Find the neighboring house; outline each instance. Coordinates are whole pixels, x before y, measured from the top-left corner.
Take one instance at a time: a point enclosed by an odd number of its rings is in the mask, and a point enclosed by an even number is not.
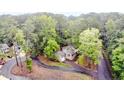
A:
[[[0,44],[0,52],[1,52],[7,56],[5,57],[12,58],[14,55],[15,57],[15,51],[17,55],[19,55],[21,51],[20,47],[16,44],[14,48],[14,46],[9,47],[7,44]]]
[[[12,55],[15,55],[16,52],[17,55],[20,54],[21,50],[19,46],[16,44],[10,47],[10,52],[11,50]]]
[[[62,50],[65,55],[66,59],[71,60],[72,60],[76,57],[76,53],[77,51],[73,46],[69,45],[70,46],[63,47]]]
[[[71,45],[63,47],[61,51],[56,52],[56,55],[59,61],[62,62],[66,60],[66,59],[69,60],[74,60],[75,56],[76,58],[76,54],[77,50],[72,46]]]
[[[6,44],[0,44],[0,51],[2,51],[4,53],[8,53],[9,51],[9,46]]]
[[[57,59],[61,62],[65,61],[66,60],[65,55],[62,51],[57,51],[56,54]]]
[[[6,76],[0,75],[0,80],[9,80],[9,78],[4,77]]]

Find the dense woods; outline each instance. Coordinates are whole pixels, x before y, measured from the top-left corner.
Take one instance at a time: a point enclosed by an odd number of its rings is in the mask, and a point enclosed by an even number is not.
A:
[[[103,50],[105,51],[112,68],[113,74],[113,79],[124,79],[124,14],[116,13],[102,13],[96,14],[98,13],[81,14],[80,16],[74,17],[76,16],[71,16],[67,17],[61,14],[43,13],[38,13],[34,14],[28,14],[16,16],[8,15],[1,15],[0,18],[0,43],[6,43],[10,46],[15,42],[22,47],[22,49],[26,52],[31,52],[32,56],[36,56],[39,54],[43,54],[47,56],[49,58],[53,60],[56,59],[54,52],[58,51],[62,46],[69,45],[73,45],[78,51],[79,56],[88,56],[95,63],[93,64],[97,64],[99,63],[99,59],[101,56],[101,51]],[[5,56],[1,53],[0,54],[1,56]]]

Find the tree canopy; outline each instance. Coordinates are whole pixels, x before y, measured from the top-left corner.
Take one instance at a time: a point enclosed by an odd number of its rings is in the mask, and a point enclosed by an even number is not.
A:
[[[79,42],[81,43],[79,47],[80,52],[87,56],[91,58],[91,60],[95,61],[93,62],[95,63],[99,63],[99,59],[101,55],[102,43],[100,39],[99,38],[99,30],[94,28],[91,28],[91,30],[89,29],[85,30],[80,34],[79,38]]]

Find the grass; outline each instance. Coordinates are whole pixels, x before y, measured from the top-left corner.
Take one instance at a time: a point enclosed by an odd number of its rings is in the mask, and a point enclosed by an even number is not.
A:
[[[44,55],[41,55],[38,57],[40,61],[41,61],[45,64],[51,66],[66,67],[71,67],[71,65],[65,63],[54,61],[49,60],[48,58],[43,56]]]
[[[65,63],[59,62],[55,62],[50,64],[52,66],[65,67],[72,67],[70,65]]]

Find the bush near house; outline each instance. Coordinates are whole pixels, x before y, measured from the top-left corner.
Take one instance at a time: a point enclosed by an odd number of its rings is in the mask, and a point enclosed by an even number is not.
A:
[[[32,69],[32,64],[33,62],[31,58],[28,58],[26,61],[26,66],[27,68],[31,73]]]
[[[97,68],[97,64],[96,64],[88,57],[84,55],[79,55],[77,60],[76,63],[82,67],[84,67],[91,70],[95,70],[96,72]]]
[[[83,55],[79,55],[78,59],[77,60],[77,61],[79,65],[83,65],[84,63],[84,56]]]

